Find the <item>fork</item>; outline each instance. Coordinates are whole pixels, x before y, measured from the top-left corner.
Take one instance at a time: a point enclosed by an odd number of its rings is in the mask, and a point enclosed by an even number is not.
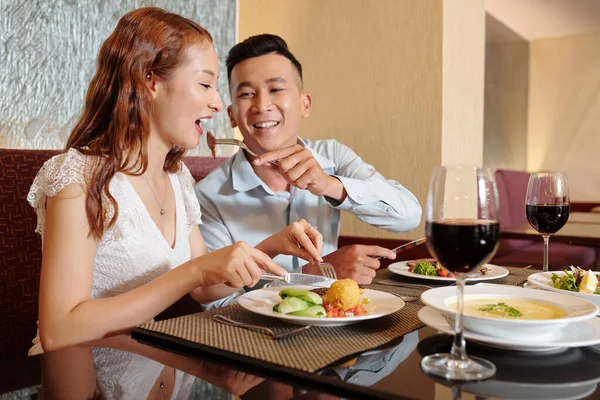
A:
[[[258,158],[260,156],[259,155],[250,150],[243,141],[233,138],[217,138],[219,139],[215,139],[215,145],[231,145],[238,146],[242,148],[248,152],[251,155]],[[278,165],[279,164],[275,161],[270,161],[270,163],[274,165]]]
[[[283,339],[301,332],[308,330],[312,326],[308,325],[282,333],[276,334],[270,329],[265,327],[249,324],[234,320],[224,315],[213,315],[213,319],[218,322],[227,325],[239,327],[260,333],[266,334],[270,336],[274,340],[278,340]]]
[[[332,264],[326,263],[320,263],[319,265],[322,275],[328,277],[328,278],[337,279],[337,275],[335,270]]]

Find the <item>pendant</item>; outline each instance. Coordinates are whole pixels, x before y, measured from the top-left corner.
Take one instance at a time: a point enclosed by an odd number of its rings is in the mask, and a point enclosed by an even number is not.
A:
[[[161,209],[160,211],[160,215],[165,215],[166,211],[165,209]]]

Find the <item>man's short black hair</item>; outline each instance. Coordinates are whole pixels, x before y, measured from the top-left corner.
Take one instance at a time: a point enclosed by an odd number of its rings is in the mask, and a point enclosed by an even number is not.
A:
[[[272,53],[280,54],[290,60],[297,70],[300,76],[302,82],[302,67],[300,63],[290,51],[284,39],[276,35],[270,34],[263,34],[252,36],[237,44],[230,50],[226,60],[228,79],[230,81],[233,68],[238,64],[246,59],[253,58]]]

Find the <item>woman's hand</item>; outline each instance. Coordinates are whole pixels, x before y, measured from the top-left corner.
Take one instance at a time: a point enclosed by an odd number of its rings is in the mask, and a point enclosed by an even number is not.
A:
[[[311,226],[304,218],[294,222],[279,232],[266,239],[255,247],[274,257],[279,254],[283,254],[296,256],[310,262],[322,262],[321,254],[323,246],[323,236],[316,228]]]
[[[245,286],[253,287],[258,281],[262,270],[278,275],[284,275],[288,272],[276,264],[268,255],[257,249],[250,246],[243,242],[238,242],[234,244],[210,253],[197,259],[200,286],[211,286],[223,283],[235,288],[241,288]]]

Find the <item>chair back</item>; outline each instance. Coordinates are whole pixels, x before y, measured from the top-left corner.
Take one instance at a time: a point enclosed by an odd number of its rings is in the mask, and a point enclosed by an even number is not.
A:
[[[36,174],[46,160],[60,152],[53,150],[34,150],[0,149],[0,325],[0,361],[25,357],[36,332],[36,325],[38,309],[38,296],[41,259],[41,238],[35,231],[37,220],[36,213],[26,200],[29,189]]]
[[[500,218],[500,224],[502,228],[514,227],[528,222],[525,213],[525,202],[528,183],[530,174],[524,171],[506,170],[497,170],[495,173],[496,182],[499,196]]]

